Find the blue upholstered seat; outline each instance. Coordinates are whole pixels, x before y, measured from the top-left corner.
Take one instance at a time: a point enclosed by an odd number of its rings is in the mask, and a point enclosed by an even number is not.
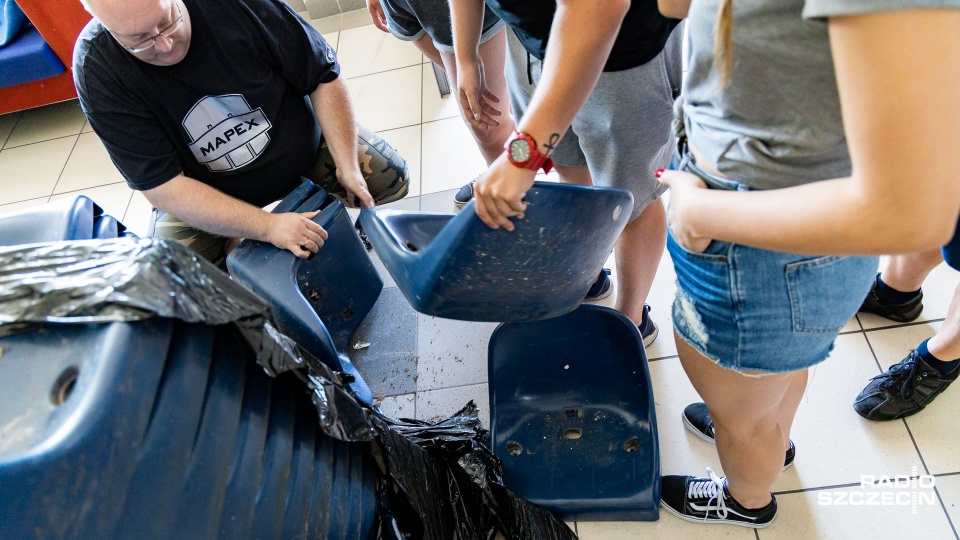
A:
[[[32,26],[26,26],[11,42],[0,48],[0,88],[16,85],[52,77],[62,73],[65,69],[64,65],[36,29]]]

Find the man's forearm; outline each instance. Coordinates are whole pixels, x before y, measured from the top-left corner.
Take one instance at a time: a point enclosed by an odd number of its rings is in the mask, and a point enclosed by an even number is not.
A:
[[[310,99],[317,119],[321,127],[324,139],[327,144],[335,163],[338,174],[359,174],[359,167],[357,159],[357,141],[358,135],[356,123],[348,90],[340,77],[329,83],[320,84],[315,91],[310,94]]]
[[[481,0],[449,0],[452,26],[455,55],[458,65],[474,64],[478,61],[479,55],[478,49],[481,36],[485,3]]]
[[[530,105],[518,126],[518,130],[529,134],[535,138],[542,152],[548,154],[553,149],[546,146],[562,136],[594,88],[610,53],[629,4],[626,0],[608,1],[598,3],[586,0],[560,0],[551,30],[541,77]],[[584,24],[588,19],[591,24]]]
[[[263,241],[268,241],[270,214],[255,206],[225,194],[203,183],[180,174],[169,181],[156,188],[143,192],[150,203],[157,208],[178,218],[196,228],[210,233],[228,237],[241,238],[250,238]]]

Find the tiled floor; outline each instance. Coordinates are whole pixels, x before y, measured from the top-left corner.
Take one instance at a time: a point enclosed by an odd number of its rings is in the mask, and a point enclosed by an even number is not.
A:
[[[776,483],[781,514],[771,527],[757,533],[736,527],[707,527],[686,523],[665,514],[657,523],[575,523],[582,539],[605,540],[639,537],[678,538],[955,538],[960,512],[960,388],[951,389],[922,414],[903,421],[871,424],[854,414],[850,403],[868,379],[904,356],[907,350],[937,331],[960,275],[941,265],[924,285],[926,308],[919,322],[900,326],[870,315],[850,321],[831,358],[814,371],[793,433],[798,449],[797,462]],[[382,133],[408,159],[413,177],[411,196],[393,205],[400,208],[450,212],[453,191],[483,170],[483,161],[458,115],[455,102],[440,98],[430,67],[412,45],[390,38],[370,26],[364,15],[356,13],[313,22],[337,49],[360,121]],[[495,325],[442,320],[415,313],[386,275],[387,289],[355,340],[372,343],[368,348],[350,351],[387,413],[431,419],[451,414],[471,398],[479,404],[485,423],[489,413],[487,401],[486,342]],[[0,117],[0,213],[79,193],[88,195],[139,234],[145,234],[150,207],[144,197],[126,187],[74,101]],[[674,292],[672,264],[665,255],[650,299],[654,317],[664,331],[648,352],[655,389],[663,473],[703,473],[706,466],[721,470],[714,448],[684,430],[678,418],[684,405],[698,398],[679,366],[670,327],[670,305]],[[864,475],[931,474],[936,476],[935,504],[910,507],[824,505],[824,501],[839,501],[842,493],[861,492],[859,476]]]

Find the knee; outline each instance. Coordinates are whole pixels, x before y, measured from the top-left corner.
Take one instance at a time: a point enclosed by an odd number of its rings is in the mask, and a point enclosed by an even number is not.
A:
[[[512,123],[502,122],[499,126],[489,127],[485,129],[480,129],[470,126],[473,135],[478,144],[486,146],[500,146],[504,144],[509,137],[513,128]]]
[[[726,416],[716,415],[711,411],[713,417],[716,433],[722,433],[733,440],[740,441],[749,441],[769,436],[774,432],[779,433],[780,429],[775,411],[765,415],[738,416],[730,415]]]

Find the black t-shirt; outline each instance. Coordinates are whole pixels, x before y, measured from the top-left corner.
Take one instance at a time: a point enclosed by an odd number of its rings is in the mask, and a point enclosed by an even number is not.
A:
[[[321,133],[308,96],[321,83],[333,81],[340,74],[335,54],[319,33],[280,0],[184,0],[193,27],[189,51],[181,62],[171,66],[155,66],[140,61],[124,49],[95,18],[79,36],[74,54],[74,75],[82,109],[112,158],[132,189],[147,190],[159,186],[182,172],[231,196],[261,206],[277,200],[296,187],[317,158]]]
[[[670,34],[680,21],[665,17],[659,12],[657,0],[633,0],[623,22],[603,71],[609,72],[630,69],[646,63],[656,57],[662,50]],[[544,59],[550,31],[557,5],[556,0],[486,0],[486,4],[508,25],[513,28],[524,47],[530,54],[540,60]],[[590,24],[589,20],[582,24]]]

